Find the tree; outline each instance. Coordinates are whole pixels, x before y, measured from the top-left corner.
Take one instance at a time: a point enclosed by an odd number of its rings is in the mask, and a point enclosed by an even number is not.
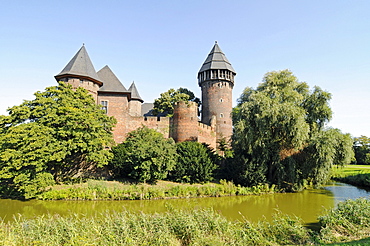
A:
[[[195,97],[194,93],[189,90],[185,88],[180,88],[176,90],[174,89],[169,89],[167,92],[161,93],[159,98],[155,99],[154,103],[153,114],[156,115],[163,113],[165,113],[167,117],[172,117],[175,103],[181,101],[190,101],[198,103],[198,107],[200,106],[201,102],[199,98]]]
[[[177,148],[178,159],[176,165],[174,169],[171,173],[170,179],[178,182],[197,183],[205,182],[213,180],[213,173],[217,167],[214,161],[214,155],[213,151],[203,144],[197,142],[187,141],[176,144]]]
[[[347,161],[346,157],[351,155],[347,137],[332,137],[338,140],[337,146],[343,145],[342,149],[345,153],[327,156],[329,159],[320,166],[318,162],[313,162],[316,166],[311,169],[299,165],[294,161],[293,156],[303,158],[301,163],[305,163],[307,158],[319,158],[306,150],[307,146],[315,145],[313,141],[317,138],[325,143],[328,139],[323,138],[320,134],[330,137],[322,132],[326,123],[330,120],[332,112],[329,106],[330,94],[315,86],[311,93],[307,84],[300,81],[288,70],[270,72],[265,75],[263,81],[256,89],[246,88],[238,101],[238,105],[233,111],[234,132],[232,145],[235,153],[235,164],[239,167],[234,169],[240,173],[234,176],[235,181],[247,185],[254,185],[267,182],[294,189],[301,186],[305,180],[312,176],[311,170],[315,168],[328,172],[328,168],[335,160],[339,162]],[[316,184],[322,183],[322,179],[316,179]],[[309,173],[301,175],[304,171]]]
[[[118,175],[116,176],[128,177],[133,178],[141,182],[154,182],[157,180],[166,178],[169,171],[173,170],[177,159],[176,146],[172,138],[166,140],[161,133],[144,126],[129,133],[126,140],[122,143],[112,148],[115,157],[112,160],[111,165]]]
[[[9,116],[0,116],[0,163],[1,170],[0,175],[0,185],[4,190],[21,193],[27,198],[32,197],[56,180],[59,181],[77,174],[83,166],[88,167],[101,167],[107,164],[113,154],[106,148],[114,144],[111,131],[115,122],[114,118],[108,116],[95,104],[94,100],[84,88],[73,90],[70,85],[60,82],[58,86],[49,87],[43,92],[36,92],[34,100],[24,102],[20,105],[8,109]]]
[[[356,163],[361,164],[370,164],[370,138],[369,138],[365,136],[359,136],[361,137],[354,138],[354,145],[353,145],[355,153],[355,157]]]

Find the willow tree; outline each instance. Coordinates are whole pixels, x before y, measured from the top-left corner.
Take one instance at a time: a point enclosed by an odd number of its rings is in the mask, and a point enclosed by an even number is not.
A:
[[[312,172],[318,168],[327,172],[329,167],[336,159],[337,154],[327,155],[328,159],[319,164],[311,159],[319,158],[315,155],[320,151],[324,152],[325,145],[318,145],[315,141],[325,128],[325,124],[330,120],[332,112],[329,106],[330,94],[317,87],[310,91],[307,83],[301,82],[288,70],[270,72],[265,75],[261,84],[255,89],[247,87],[238,100],[238,104],[233,113],[234,130],[232,146],[235,152],[236,175],[233,179],[245,185],[253,185],[267,182],[294,189],[301,187],[304,182],[311,181],[318,184],[324,181],[327,175],[315,176]],[[306,149],[313,145],[320,149],[313,153]],[[344,139],[338,138],[337,142]],[[311,165],[309,169],[307,162]],[[321,169],[319,165],[325,166]],[[343,144],[348,144],[345,140]]]

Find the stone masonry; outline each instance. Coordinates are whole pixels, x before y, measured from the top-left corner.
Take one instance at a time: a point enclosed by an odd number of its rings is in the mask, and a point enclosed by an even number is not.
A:
[[[189,141],[196,141],[205,143],[214,148],[217,148],[217,141],[224,137],[228,142],[232,133],[232,121],[231,117],[232,105],[232,91],[234,83],[234,77],[236,74],[230,63],[216,42],[203,65],[198,73],[198,83],[202,91],[202,113],[200,122],[197,114],[198,106],[193,102],[177,102],[174,108],[174,114],[173,118],[153,116],[147,106],[144,108],[149,112],[142,112],[144,100],[140,96],[134,82],[127,90],[107,65],[97,72],[96,72],[87,52],[84,45],[76,54],[61,72],[55,76],[56,80],[66,82],[71,84],[73,88],[82,87],[88,90],[95,100],[108,115],[116,117],[117,123],[113,131],[114,140],[118,143],[124,141],[128,133],[142,126],[154,129],[161,133],[167,138],[172,137],[176,142]]]

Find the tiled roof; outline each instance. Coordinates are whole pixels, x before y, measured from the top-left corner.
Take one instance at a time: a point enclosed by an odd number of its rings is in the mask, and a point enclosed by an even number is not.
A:
[[[128,91],[127,90],[116,76],[107,65],[97,72],[97,73],[99,77],[102,81],[103,82],[103,86],[99,89],[99,92],[109,92],[128,93]]]
[[[56,79],[69,76],[73,76],[84,77],[92,80],[101,84],[102,82],[96,72],[87,52],[84,45],[83,45],[73,58],[70,61],[66,66],[59,74],[55,76]]]
[[[127,90],[131,92],[131,99],[135,99],[140,101],[143,102],[143,100],[140,96],[134,82],[133,81],[129,89]]]
[[[199,73],[207,70],[214,69],[224,69],[234,72],[232,73],[236,73],[231,64],[226,57],[216,42],[208,56],[202,66],[199,72]]]

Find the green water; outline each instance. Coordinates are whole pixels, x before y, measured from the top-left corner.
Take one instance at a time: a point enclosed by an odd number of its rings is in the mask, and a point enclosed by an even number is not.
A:
[[[177,199],[140,201],[41,201],[37,200],[27,201],[23,201],[4,199],[0,199],[0,217],[5,221],[11,221],[19,215],[26,218],[30,218],[45,214],[58,214],[62,216],[73,214],[77,214],[81,216],[86,216],[99,215],[106,212],[121,211],[130,211],[150,213],[161,212],[166,211],[168,206],[180,209],[192,210],[198,208],[212,208],[232,221],[237,219],[241,220],[245,219],[256,222],[264,218],[270,220],[277,209],[284,213],[297,216],[303,219],[304,222],[308,224],[317,222],[317,217],[325,212],[325,209],[333,208],[339,201],[347,199],[354,199],[358,197],[365,197],[370,195],[366,191],[352,186],[340,184],[329,186],[324,189],[306,190],[300,193],[272,194],[256,196],[237,196],[231,197],[209,198]]]

